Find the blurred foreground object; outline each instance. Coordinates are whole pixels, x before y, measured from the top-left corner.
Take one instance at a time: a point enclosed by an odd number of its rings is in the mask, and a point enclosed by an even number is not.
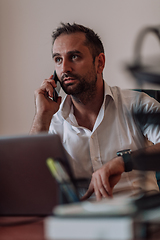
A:
[[[151,26],[145,27],[140,31],[138,35],[135,43],[133,61],[131,64],[127,64],[126,68],[136,81],[136,82],[139,87],[139,89],[134,89],[134,90],[147,93],[150,96],[154,98],[159,102],[160,102],[160,90],[142,89],[143,84],[146,83],[155,84],[160,85],[160,51],[158,58],[157,56],[151,57],[153,58],[142,59],[142,48],[145,39],[149,34],[155,36],[158,41],[160,44],[160,25],[157,26]],[[160,112],[152,113],[146,113],[140,109],[135,112],[135,116],[139,122],[143,125],[147,124],[146,123],[158,125],[160,124]],[[156,156],[153,156],[153,157],[157,166],[157,171],[159,171],[160,163],[159,159],[160,155]],[[157,184],[158,182],[159,188],[160,186],[160,172],[156,172]],[[146,157],[142,157],[142,161],[140,165],[146,165]],[[150,164],[150,159],[148,159],[148,163],[151,168],[152,162],[152,160]]]

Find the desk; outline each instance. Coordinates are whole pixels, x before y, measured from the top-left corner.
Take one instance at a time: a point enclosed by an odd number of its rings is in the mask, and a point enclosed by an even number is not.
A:
[[[38,217],[0,217],[0,225],[1,223],[0,230],[0,240],[47,240],[44,235],[44,222],[45,218],[41,217],[37,218]],[[155,232],[151,234],[152,235],[146,239],[149,240],[159,240],[160,238],[160,224],[159,227],[158,231]],[[10,223],[12,226],[6,225]],[[140,239],[133,239],[136,240],[143,240],[139,238]],[[3,224],[4,226],[1,225]]]

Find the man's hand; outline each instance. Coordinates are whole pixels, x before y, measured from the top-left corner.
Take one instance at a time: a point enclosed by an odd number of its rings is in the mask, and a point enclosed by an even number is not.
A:
[[[124,163],[122,157],[117,157],[104,164],[100,169],[93,173],[91,181],[88,189],[84,196],[81,199],[82,201],[88,199],[94,192],[97,200],[101,200],[104,196],[104,198],[112,197],[112,192],[115,185],[117,184],[121,177],[121,175],[124,171]]]
[[[58,111],[60,103],[61,103],[61,97],[58,97],[57,103],[50,98],[53,98],[53,94],[54,88],[58,87],[57,86],[55,82],[52,78],[54,76],[51,76],[50,79],[45,79],[42,83],[40,88],[35,91],[35,95],[36,109],[36,113],[43,113],[50,112],[51,114],[52,115],[56,113]]]
[[[61,97],[58,97],[57,103],[50,98],[53,98],[53,92],[57,85],[56,84],[54,80],[52,79],[53,75],[48,79],[45,79],[41,85],[41,87],[35,91],[35,96],[36,114],[33,123],[31,131],[31,133],[35,133],[43,131],[47,131],[49,130],[49,126],[53,115],[58,111],[61,101]]]

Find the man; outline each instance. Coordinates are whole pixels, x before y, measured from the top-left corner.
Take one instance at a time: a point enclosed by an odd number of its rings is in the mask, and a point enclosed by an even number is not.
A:
[[[60,107],[61,97],[55,102],[49,99],[53,97],[53,89],[57,86],[52,77],[45,79],[40,88],[35,92],[36,112],[32,126],[31,133],[37,133],[43,131],[59,134],[62,140],[64,146],[67,151],[74,174],[76,178],[90,178],[91,180],[88,190],[82,199],[87,199],[94,192],[98,201],[103,197],[108,197],[120,193],[125,194],[129,196],[137,194],[140,190],[149,191],[159,191],[154,172],[146,172],[145,177],[145,185],[142,181],[144,176],[143,172],[128,171],[132,169],[125,169],[124,158],[129,158],[130,151],[125,152],[124,156],[117,156],[117,151],[128,149],[134,151],[149,146],[148,139],[155,144],[146,149],[148,152],[153,151],[160,143],[160,130],[158,126],[146,124],[143,125],[138,122],[134,116],[134,111],[139,110],[149,112],[157,112],[160,107],[156,101],[143,94],[127,90],[122,90],[117,87],[109,87],[102,77],[105,63],[105,58],[103,46],[101,40],[92,30],[76,24],[62,24],[53,34],[53,57],[56,72],[62,87],[67,95]]]

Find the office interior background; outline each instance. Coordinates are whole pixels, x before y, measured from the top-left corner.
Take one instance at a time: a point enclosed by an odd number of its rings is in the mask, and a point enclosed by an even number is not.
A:
[[[106,59],[106,63],[104,71],[104,78],[107,83],[112,86],[116,85],[122,88],[136,88],[138,87],[136,82],[125,69],[125,64],[133,61],[135,40],[141,29],[147,26],[160,26],[160,16],[159,12],[160,6],[160,0],[100,0],[96,1],[90,0],[58,0],[0,0],[0,136],[28,134],[31,126],[35,111],[34,100],[34,90],[38,88],[43,80],[51,75],[54,69],[54,65],[51,55],[51,39],[52,31],[62,22],[79,23],[91,28],[100,35],[105,48]],[[148,36],[143,45],[143,58],[145,59],[149,56],[160,55],[160,44],[154,36]],[[144,84],[143,88],[159,89],[160,87],[149,84]],[[60,93],[64,96],[63,92]]]

